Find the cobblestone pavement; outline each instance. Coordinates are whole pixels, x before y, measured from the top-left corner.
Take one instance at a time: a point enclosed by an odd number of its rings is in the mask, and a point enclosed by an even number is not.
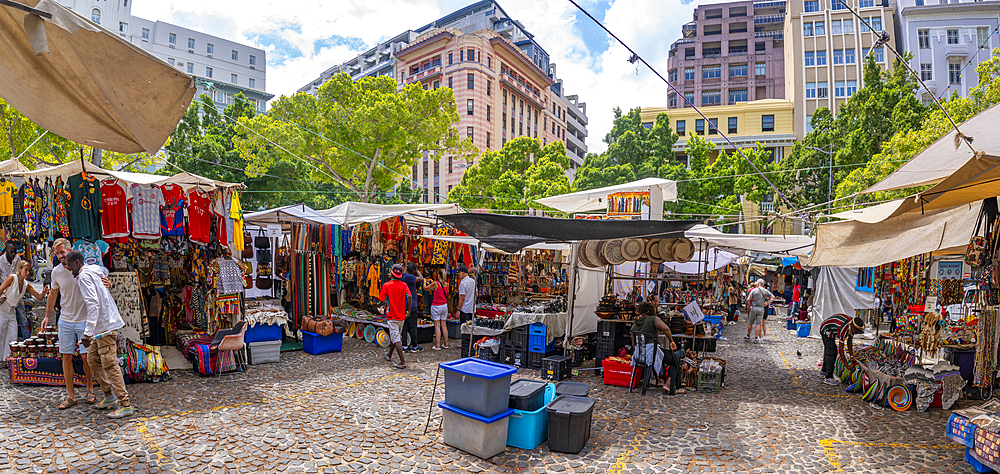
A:
[[[936,408],[923,413],[876,409],[839,389],[823,384],[816,365],[821,353],[821,341],[796,338],[783,328],[784,320],[769,320],[769,338],[759,345],[744,342],[745,324],[725,327],[730,341],[720,341],[717,355],[727,360],[726,387],[718,394],[697,392],[670,397],[657,390],[644,396],[620,387],[604,386],[596,376],[580,375],[572,380],[591,382],[596,403],[591,440],[578,456],[549,452],[546,442],[531,452],[514,449],[485,461],[443,444],[438,430],[439,410],[435,408],[430,432],[423,434],[437,363],[458,357],[457,340],[451,350],[410,355],[410,368],[398,371],[383,360],[379,347],[354,339],[345,339],[343,352],[313,356],[301,352],[283,353],[281,363],[253,366],[248,373],[204,378],[177,369],[169,382],[128,386],[138,413],[131,419],[112,421],[82,404],[63,412],[55,409],[64,389],[12,386],[5,375],[0,380],[0,472],[412,472],[747,472],[806,473],[839,472],[933,473],[974,472],[963,460],[963,449],[943,436],[948,413]],[[538,376],[524,370],[518,376]]]

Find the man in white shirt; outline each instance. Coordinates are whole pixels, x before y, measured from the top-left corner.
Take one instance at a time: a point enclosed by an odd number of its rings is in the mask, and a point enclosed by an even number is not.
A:
[[[21,258],[17,253],[17,242],[13,240],[8,240],[5,244],[4,255],[0,259],[0,274],[4,278],[15,273]]]
[[[462,265],[457,268],[457,273],[460,280],[458,291],[459,296],[458,305],[460,316],[460,321],[463,323],[472,319],[475,313],[476,281],[470,277],[466,266]]]
[[[119,408],[109,413],[108,417],[113,419],[126,417],[134,414],[121,370],[118,365],[117,354],[117,344],[118,330],[124,327],[124,322],[116,305],[109,291],[102,283],[103,270],[98,265],[85,265],[83,253],[74,250],[66,256],[66,265],[77,278],[86,316],[86,326],[82,342],[89,349],[87,355],[92,370],[105,396],[102,401],[94,405],[94,409],[110,409],[117,403]]]

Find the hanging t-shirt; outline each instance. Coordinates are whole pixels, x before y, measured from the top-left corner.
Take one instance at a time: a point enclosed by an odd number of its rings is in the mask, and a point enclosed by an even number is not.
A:
[[[109,247],[107,243],[102,240],[99,240],[95,243],[90,242],[79,238],[73,245],[73,249],[82,253],[84,257],[84,263],[88,265],[94,265],[103,266],[103,254],[106,253]]]
[[[208,245],[211,237],[211,211],[210,213],[211,202],[207,194],[197,188],[192,188],[188,194],[190,203],[188,207],[189,220],[188,227],[189,236],[192,241]]]
[[[0,183],[0,216],[9,216],[13,215],[14,209],[14,195],[17,191],[17,188],[12,181],[4,179],[2,183]]]
[[[68,177],[67,186],[71,197],[69,209],[69,221],[71,234],[75,238],[81,238],[94,242],[101,238],[101,200],[100,182],[93,176],[88,174],[86,177],[81,173]]]
[[[217,227],[217,238],[221,246],[227,246],[233,241],[234,231],[234,225],[233,221],[230,217],[231,201],[229,197],[229,192],[224,190],[218,190],[213,195],[215,198],[213,212],[219,219]]]
[[[241,249],[245,246],[243,230],[243,215],[239,199],[238,193],[234,191],[231,194],[231,204],[229,217],[232,219],[233,225],[233,235],[232,233],[233,246],[237,249]]]
[[[54,225],[55,231],[59,233],[62,237],[67,238],[71,237],[69,222],[69,209],[71,198],[69,193],[62,184],[61,178],[57,178],[54,191],[54,201],[55,205],[54,216]]]
[[[108,179],[101,182],[102,211],[101,215],[102,229],[102,233],[105,238],[114,238],[127,237],[129,234],[128,211],[128,198],[124,188],[119,180],[115,179]]]
[[[164,202],[163,196],[158,186],[154,185],[143,185],[135,183],[131,185],[132,228],[133,236],[139,239],[156,239],[160,237],[160,209]]]
[[[25,233],[27,237],[37,237],[38,233],[37,218],[35,206],[36,197],[33,185],[28,181],[22,186],[23,198],[23,209],[26,221]]]
[[[179,185],[173,184],[166,184],[159,187],[164,201],[162,206],[160,218],[160,225],[161,235],[166,236],[184,236],[184,208],[186,203],[183,189]]]

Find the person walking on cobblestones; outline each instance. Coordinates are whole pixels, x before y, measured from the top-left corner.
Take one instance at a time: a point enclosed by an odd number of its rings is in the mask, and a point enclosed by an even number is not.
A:
[[[834,368],[838,354],[844,361],[850,361],[854,358],[853,349],[853,335],[862,333],[864,329],[864,321],[859,317],[852,318],[844,314],[834,314],[823,321],[820,327],[820,333],[824,347],[824,353],[822,369],[825,383],[832,385],[840,384],[833,376]],[[849,357],[845,357],[845,345]]]
[[[403,326],[403,334],[405,341],[404,346],[404,352],[420,352],[424,349],[419,346],[417,337],[418,331],[417,320],[418,322],[417,291],[417,286],[422,284],[424,279],[414,262],[407,262],[406,267],[406,271],[401,279],[407,285],[411,295],[411,302],[408,313]]]
[[[762,336],[762,327],[764,323],[764,314],[769,304],[773,302],[774,296],[765,288],[763,279],[758,279],[756,285],[749,291],[747,299],[747,305],[749,308],[747,340],[751,338],[751,331],[754,330],[753,342],[759,342]]]
[[[78,251],[71,251],[66,257],[67,266],[78,281],[86,316],[86,324],[82,344],[88,348],[87,356],[93,372],[105,396],[103,400],[94,405],[94,409],[111,409],[116,403],[120,407],[106,415],[113,419],[134,415],[134,409],[131,405],[129,395],[126,389],[122,372],[118,365],[117,350],[118,330],[125,326],[116,304],[109,291],[102,283],[103,270],[98,265],[84,265],[84,255]]]
[[[391,267],[391,280],[383,284],[378,298],[386,304],[385,314],[390,340],[389,350],[384,357],[387,361],[392,362],[393,349],[397,352],[400,362],[394,366],[398,369],[404,369],[406,365],[402,344],[401,332],[408,311],[411,306],[412,297],[407,284],[402,281],[403,271],[402,265],[397,263]]]

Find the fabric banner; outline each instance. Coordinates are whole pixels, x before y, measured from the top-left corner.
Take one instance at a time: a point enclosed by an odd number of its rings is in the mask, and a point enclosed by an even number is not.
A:
[[[835,314],[844,314],[853,317],[856,309],[866,309],[874,307],[874,293],[861,292],[856,290],[858,268],[849,268],[821,267],[815,283],[815,294],[810,312],[811,322],[811,328],[810,337],[819,337],[820,324],[828,317]]]

